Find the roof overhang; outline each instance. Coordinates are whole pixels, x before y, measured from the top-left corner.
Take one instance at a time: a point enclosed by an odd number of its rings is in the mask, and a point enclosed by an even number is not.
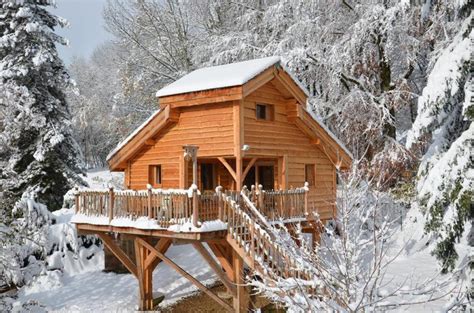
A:
[[[169,125],[177,122],[179,118],[179,108],[199,105],[241,100],[262,86],[271,81],[284,88],[288,96],[287,109],[288,119],[293,122],[324,152],[337,168],[349,168],[352,162],[352,155],[329,129],[311,113],[306,110],[306,104],[309,94],[305,87],[282,65],[278,59],[243,84],[239,85],[207,90],[202,90],[159,97],[159,104],[162,109],[146,121],[111,153],[107,159],[111,171],[124,170],[127,166],[126,161],[135,155],[143,147],[154,143],[153,138],[163,129]]]
[[[170,106],[166,106],[144,123],[130,136],[126,139],[111,153],[107,159],[108,164],[111,171],[120,171],[126,169],[126,161],[135,155],[139,150],[145,146],[154,144],[153,138],[163,129],[168,126],[177,122],[179,118],[179,112],[173,110]]]

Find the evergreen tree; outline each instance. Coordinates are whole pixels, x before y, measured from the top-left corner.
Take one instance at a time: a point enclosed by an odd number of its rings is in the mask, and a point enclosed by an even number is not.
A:
[[[71,135],[70,124],[70,115],[63,91],[71,82],[63,63],[58,56],[55,44],[66,44],[66,40],[54,33],[54,27],[66,25],[66,21],[50,13],[47,8],[54,1],[46,0],[3,0],[1,4],[0,17],[0,163],[0,209],[10,210],[25,192],[32,194],[51,210],[60,209],[64,195],[75,183],[83,181],[78,174],[82,171],[79,149]]]

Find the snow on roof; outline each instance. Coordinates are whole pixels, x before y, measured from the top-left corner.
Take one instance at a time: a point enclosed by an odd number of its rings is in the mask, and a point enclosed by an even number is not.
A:
[[[109,160],[121,149],[131,140],[147,125],[153,120],[155,116],[156,116],[160,113],[160,109],[158,109],[146,120],[129,135],[123,140],[108,154],[106,159],[107,161]]]
[[[280,62],[280,56],[273,56],[264,58],[256,59],[240,62],[217,66],[198,69],[188,74],[160,90],[156,94],[157,97],[167,96],[191,92],[229,87],[242,85],[262,72],[275,64]]]

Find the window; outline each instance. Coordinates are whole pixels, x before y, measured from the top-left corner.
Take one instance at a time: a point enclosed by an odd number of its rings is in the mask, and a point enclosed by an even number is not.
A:
[[[315,186],[315,165],[313,164],[306,164],[305,167],[305,182],[308,182],[309,186]]]
[[[263,104],[256,104],[256,116],[257,120],[273,120],[274,116],[274,110],[273,105]]]
[[[161,187],[162,183],[162,169],[161,165],[151,165],[149,168],[149,182],[152,186],[157,187]]]

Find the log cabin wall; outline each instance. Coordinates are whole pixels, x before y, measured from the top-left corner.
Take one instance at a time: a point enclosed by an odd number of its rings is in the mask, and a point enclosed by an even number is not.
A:
[[[225,102],[180,108],[180,114],[179,121],[169,129],[163,130],[155,140],[155,144],[144,148],[132,158],[126,178],[130,178],[127,188],[136,189],[144,189],[149,182],[149,166],[160,164],[162,168],[162,188],[180,188],[180,165],[183,155],[183,145],[190,144],[199,146],[198,157],[232,156],[234,152],[233,123],[233,102]],[[190,170],[187,177],[192,177]],[[181,186],[185,188],[190,186]]]
[[[287,171],[287,183],[284,187],[284,178],[278,177],[276,186],[280,188],[302,187],[305,181],[305,164],[315,164],[315,186],[310,186],[310,207],[316,208],[323,219],[332,217],[336,195],[336,174],[335,167],[327,156],[293,123],[288,120],[286,110],[286,100],[271,81],[244,98],[244,143],[250,146],[249,151],[245,153],[245,157],[264,157],[275,156],[281,158],[274,170],[277,176],[281,171],[279,166],[283,167],[282,159],[286,155]],[[273,106],[273,120],[256,120],[256,103],[261,104],[268,104]]]

